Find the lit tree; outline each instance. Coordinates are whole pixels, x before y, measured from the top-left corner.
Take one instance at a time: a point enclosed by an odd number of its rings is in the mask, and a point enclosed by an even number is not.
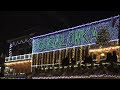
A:
[[[109,34],[107,26],[102,26],[98,29],[100,29],[98,32],[96,44],[100,45],[101,46],[107,45],[108,43],[109,40],[110,42],[110,34]]]

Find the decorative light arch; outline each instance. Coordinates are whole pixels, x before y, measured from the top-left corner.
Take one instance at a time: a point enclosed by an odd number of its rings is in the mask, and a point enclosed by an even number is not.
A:
[[[9,56],[12,56],[12,47],[22,44],[27,43],[31,46],[32,46],[32,42],[31,38],[24,38],[26,39],[14,41],[10,43],[9,50]]]

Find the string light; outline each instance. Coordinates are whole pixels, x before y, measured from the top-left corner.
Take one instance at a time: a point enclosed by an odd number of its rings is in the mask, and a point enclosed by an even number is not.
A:
[[[32,62],[32,60],[23,60],[25,61],[21,61],[11,62],[7,62],[4,64],[8,66],[11,65],[16,64],[25,63]]]
[[[93,49],[88,51],[91,52],[101,52],[102,50],[107,51],[111,50],[111,49],[115,50],[116,49],[120,49],[120,46],[114,46],[116,47],[111,47],[99,49]]]
[[[112,21],[110,20],[114,19],[118,19],[116,21],[117,24],[119,20],[119,16],[117,16],[107,19],[101,21],[101,23],[99,20],[99,23],[97,22],[85,25],[80,26],[73,28],[71,28],[67,29],[52,33],[39,36],[33,37],[32,40],[33,40],[32,43],[33,44],[32,49],[32,53],[34,53],[53,50],[64,48],[76,46],[80,45],[84,45],[94,43],[96,43],[97,34],[100,29],[101,26],[104,26],[108,28],[107,31],[108,33],[109,31],[110,36],[110,40],[113,40],[118,39],[118,32],[117,28],[111,26]]]
[[[27,42],[31,45],[30,43],[32,42],[31,39],[25,38],[27,39],[17,41],[13,41],[11,44],[13,45],[11,46],[17,46],[19,44],[23,44]]]
[[[64,48],[66,48],[80,46],[96,44],[96,39],[99,29],[100,26],[106,26],[108,27],[108,31],[110,34],[110,42],[118,40],[118,28],[113,27],[109,24],[111,24],[111,19],[117,19],[115,24],[117,27],[119,20],[118,16],[116,16],[111,18],[103,20],[102,20],[87,24],[71,28],[62,30],[57,32],[52,33],[39,36],[31,38],[32,39],[26,39],[14,42],[13,41],[10,45],[9,53],[11,54],[12,47],[17,45],[20,44],[28,42],[30,45],[32,40],[33,47],[32,45],[32,52],[31,56],[27,57],[32,59],[32,54],[39,53],[42,52],[40,53],[48,52],[52,50],[60,50]],[[33,77],[34,80],[35,78],[42,79],[50,79],[69,78],[67,79],[74,78],[84,78],[101,77],[115,77],[117,76],[109,75],[92,75],[88,76],[66,76],[48,77]],[[5,64],[7,65],[20,63],[29,62],[25,60],[26,59],[25,55],[20,55],[22,56],[15,56],[7,58],[6,57],[6,62]],[[113,47],[105,48],[90,50],[90,52],[94,52],[94,51],[98,52],[104,50],[116,49],[120,48],[120,46],[117,46]],[[31,63],[32,67],[37,67],[40,65],[32,65]],[[17,61],[19,60],[24,60],[26,61]],[[101,54],[101,55],[105,56],[102,54]],[[29,61],[32,62],[32,60]],[[13,61],[15,62],[10,62]],[[43,66],[45,65],[44,63]]]
[[[11,62],[15,61],[26,60],[32,59],[32,54],[26,54],[22,55],[14,56],[9,57],[5,57],[5,62],[10,62],[13,61]]]
[[[32,79],[84,79],[97,78],[120,78],[120,76],[116,75],[104,74],[97,74],[99,75],[94,75],[84,76],[86,75],[82,76],[84,75],[76,76],[49,76],[43,77],[45,76],[41,77],[32,77]]]
[[[85,24],[74,27],[66,29],[65,29],[51,33],[50,33],[43,35],[33,37],[30,39],[34,39],[39,38],[44,36],[56,34],[61,32],[68,31],[72,29],[74,29],[86,26],[91,25],[98,23],[99,23],[113,19],[113,17],[109,18],[97,21]],[[119,14],[118,16],[114,16],[114,18],[119,18]],[[119,22],[119,20],[117,21]],[[120,23],[118,23],[118,24],[119,24]]]

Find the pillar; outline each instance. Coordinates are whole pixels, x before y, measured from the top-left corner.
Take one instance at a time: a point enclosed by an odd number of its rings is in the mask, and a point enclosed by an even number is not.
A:
[[[40,54],[36,54],[36,65],[38,65],[38,55]]]
[[[38,55],[38,68],[40,68],[40,52]]]
[[[59,50],[59,67],[61,63],[61,50]]]
[[[97,58],[97,62],[100,62],[100,53],[98,51],[97,55],[96,60]]]
[[[12,44],[10,42],[9,51],[9,57],[12,56]]]
[[[43,53],[41,53],[41,66],[43,63]]]
[[[68,48],[66,48],[65,58],[67,55],[68,57]]]
[[[76,60],[75,56],[75,47],[73,47],[72,54],[72,59],[73,57],[75,61]],[[76,61],[76,62],[77,62],[78,61]]]
[[[80,46],[80,65],[82,62],[82,46]]]
[[[55,55],[55,51],[53,51],[52,55],[53,53],[53,58],[52,63],[54,67],[54,65]]]
[[[73,47],[72,54],[72,58],[75,58],[75,47]]]

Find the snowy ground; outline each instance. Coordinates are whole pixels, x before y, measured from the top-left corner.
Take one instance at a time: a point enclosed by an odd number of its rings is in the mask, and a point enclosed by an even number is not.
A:
[[[120,76],[114,75],[100,74],[102,75],[97,75],[83,76],[61,76],[47,77],[32,77],[32,79],[120,79]]]

